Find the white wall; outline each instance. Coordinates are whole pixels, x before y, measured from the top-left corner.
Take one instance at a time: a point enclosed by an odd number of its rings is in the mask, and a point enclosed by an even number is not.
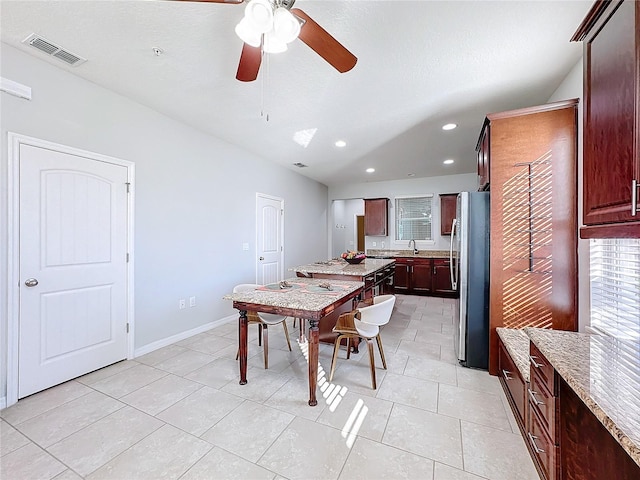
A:
[[[329,202],[340,199],[371,198],[390,198],[389,223],[389,237],[365,237],[365,249],[381,249],[383,241],[386,249],[408,249],[406,242],[395,243],[394,200],[395,196],[408,195],[433,194],[434,198],[432,219],[433,227],[434,242],[430,244],[418,245],[421,250],[449,250],[450,236],[440,236],[440,208],[439,193],[455,193],[463,191],[476,191],[478,187],[478,180],[476,173],[451,175],[446,176],[408,179],[404,180],[343,185],[329,187]],[[329,228],[330,236],[334,229]]]
[[[256,191],[285,199],[285,269],[325,257],[327,250],[327,187],[169,118],[4,44],[0,44],[2,76],[32,88],[33,99],[28,101],[1,93],[0,225],[0,399],[6,395],[7,263],[7,132],[14,132],[135,162],[136,166],[135,199],[135,346],[137,350],[166,338],[233,314],[231,303],[221,299],[235,284],[255,281],[255,215]],[[178,310],[178,299],[197,296],[197,307]],[[250,243],[250,251],[242,251],[242,242]]]
[[[329,214],[334,221],[328,226],[332,233],[332,250],[330,255],[331,259],[337,257],[342,253],[348,250],[357,250],[357,235],[356,215],[364,216],[364,201],[361,199],[350,199],[348,200],[334,200]]]
[[[582,225],[583,211],[583,185],[582,180],[583,140],[583,62],[581,58],[568,74],[549,99],[550,102],[576,98],[580,99],[578,107],[578,226]],[[578,315],[579,331],[583,331],[590,323],[589,259],[589,241],[580,239],[577,231],[578,238]]]

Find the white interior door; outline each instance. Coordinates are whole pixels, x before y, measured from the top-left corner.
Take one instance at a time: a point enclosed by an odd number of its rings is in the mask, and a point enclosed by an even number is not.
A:
[[[19,153],[19,323],[18,398],[23,397],[123,359],[127,357],[127,231],[128,226],[127,167],[45,148],[22,144]]]
[[[267,284],[283,280],[283,232],[284,200],[260,194],[257,194],[257,250],[257,276],[256,283],[263,284]]]

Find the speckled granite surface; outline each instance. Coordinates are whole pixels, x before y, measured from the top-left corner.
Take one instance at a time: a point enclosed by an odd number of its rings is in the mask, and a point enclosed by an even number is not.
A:
[[[394,259],[379,259],[367,258],[359,264],[353,265],[341,259],[324,262],[298,266],[288,269],[291,271],[303,273],[316,273],[351,276],[366,276],[378,270],[394,263]]]
[[[418,254],[414,255],[412,250],[409,249],[405,250],[385,250],[367,249],[366,254],[372,256],[406,257],[429,258],[449,258],[449,250],[419,250]]]
[[[227,294],[222,299],[248,303],[255,303],[263,305],[315,312],[320,311],[333,303],[338,299],[347,295],[364,286],[363,282],[355,281],[341,281],[301,278],[294,278],[285,280],[293,287],[284,289],[280,289],[278,284],[265,285],[262,289],[245,292]],[[332,287],[331,291],[319,288],[319,284],[329,283]]]
[[[498,327],[496,330],[504,345],[519,371],[524,381],[530,383],[529,345],[530,339],[524,331],[520,329],[506,328]]]
[[[640,344],[631,342],[625,342],[603,335],[594,335],[534,328],[524,328],[525,332],[564,380],[576,393],[617,440],[628,454],[640,465]]]

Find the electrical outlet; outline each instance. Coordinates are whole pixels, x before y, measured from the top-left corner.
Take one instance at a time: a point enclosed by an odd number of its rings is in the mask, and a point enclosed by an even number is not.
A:
[[[381,248],[384,249],[385,247],[385,242],[381,242]]]
[[[372,242],[372,246],[375,247],[377,246],[377,242]]]
[[[189,299],[189,306],[191,307],[195,307],[196,305],[196,298],[195,296],[191,296]]]
[[[244,251],[248,251],[249,249],[249,243],[245,243],[247,242],[243,243],[242,244],[242,250]]]
[[[179,302],[179,309],[185,309],[186,307],[186,300],[184,299],[180,299]]]

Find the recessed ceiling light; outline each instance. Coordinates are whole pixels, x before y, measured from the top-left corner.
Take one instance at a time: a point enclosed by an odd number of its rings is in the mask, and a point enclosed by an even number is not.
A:
[[[415,175],[414,173],[410,173],[408,174],[407,175],[407,176],[412,177],[416,176]]]
[[[346,146],[346,142],[343,140],[339,140],[335,142],[335,146],[339,147],[341,148]]]
[[[454,162],[454,160],[452,159],[448,159],[443,162],[446,165],[453,164]]]
[[[442,126],[443,131],[444,130],[452,130],[456,128],[457,126],[457,124],[453,123],[449,123]]]
[[[367,168],[366,171],[367,173],[371,173],[375,172],[375,169],[373,168]]]

